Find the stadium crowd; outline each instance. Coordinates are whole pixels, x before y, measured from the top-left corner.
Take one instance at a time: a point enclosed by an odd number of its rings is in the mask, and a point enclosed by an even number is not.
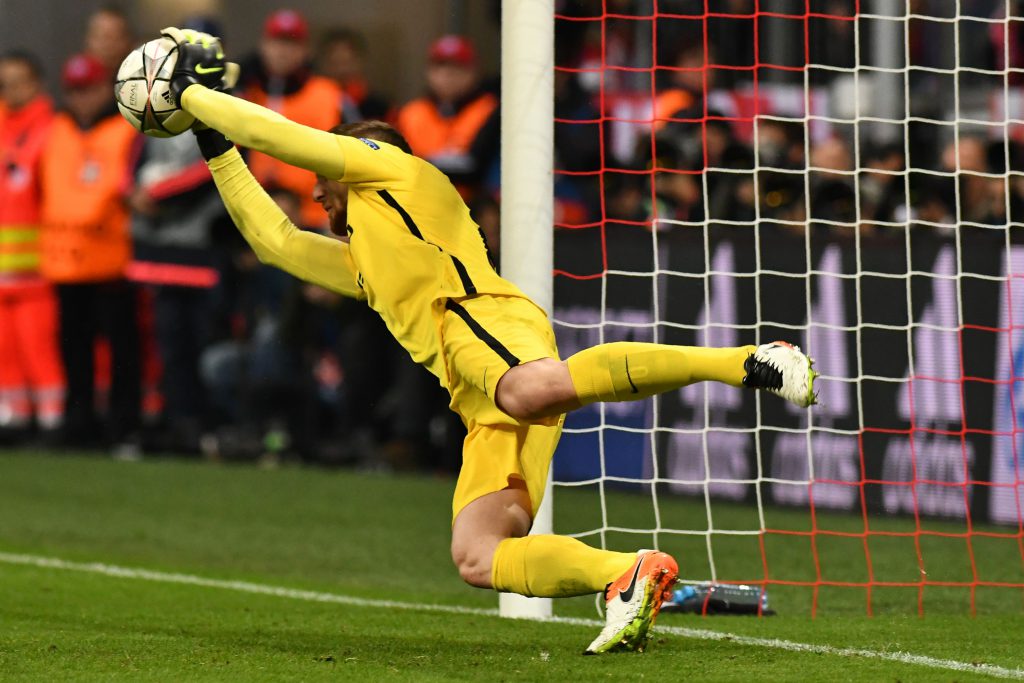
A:
[[[20,50],[0,55],[0,437],[4,444],[36,443],[108,451],[130,459],[144,452],[202,453],[211,458],[282,458],[403,469],[454,470],[458,465],[462,431],[434,378],[410,360],[364,303],[348,300],[260,264],[233,229],[191,135],[161,140],[138,135],[118,114],[110,90],[119,63],[139,40],[122,10],[110,5],[91,15],[80,51],[68,57],[60,74],[60,93],[47,93],[36,57]],[[892,134],[841,122],[837,94],[855,62],[852,21],[843,20],[846,3],[824,3],[838,18],[810,20],[805,47],[811,85],[823,96],[793,99],[793,73],[762,68],[754,51],[753,20],[659,21],[656,41],[642,40],[635,21],[591,22],[594,3],[565,0],[559,6],[555,84],[556,222],[565,228],[612,220],[665,231],[716,222],[749,225],[773,220],[785,231],[819,228],[869,238],[919,224],[942,231],[964,221],[1004,227],[1024,209],[1021,176],[999,176],[1024,161],[1018,145],[974,131],[916,122]],[[389,120],[405,135],[414,150],[447,173],[468,202],[494,253],[499,247],[499,89],[468,37],[438,36],[425,58],[423,95],[401,105],[375,89],[364,73],[368,47],[360,32],[346,27],[313,29],[299,12],[281,8],[266,18],[257,53],[243,59],[237,94],[318,129],[365,118]],[[248,162],[260,182],[297,225],[322,231],[326,217],[312,198],[313,176],[256,153]],[[983,68],[998,69],[1000,54],[1024,61],[1018,31],[1009,50],[995,33],[968,56]],[[936,81],[915,77],[911,84],[914,115],[939,122],[950,118],[929,93]],[[941,58],[925,24],[912,29],[912,61],[925,67]],[[216,19],[196,16],[182,24],[220,35]],[[626,16],[643,2],[608,0],[612,10]],[[748,0],[727,0],[737,17],[749,13]],[[659,3],[685,15],[689,0]],[[602,63],[631,67],[597,74]],[[750,85],[757,76],[765,82],[752,95]],[[816,119],[805,124],[804,105]]]

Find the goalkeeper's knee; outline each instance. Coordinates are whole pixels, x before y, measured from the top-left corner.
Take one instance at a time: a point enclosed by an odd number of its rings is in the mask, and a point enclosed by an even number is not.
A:
[[[452,547],[452,559],[463,581],[471,586],[488,589],[492,587],[492,566],[494,549],[490,548],[487,552],[480,552],[465,546],[458,548]]]
[[[503,375],[497,386],[495,393],[495,403],[504,412],[515,419],[529,422],[557,416],[581,406],[565,362],[550,358],[543,358],[511,368]]]

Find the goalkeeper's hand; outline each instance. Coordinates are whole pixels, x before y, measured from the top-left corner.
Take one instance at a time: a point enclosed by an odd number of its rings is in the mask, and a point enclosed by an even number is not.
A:
[[[160,34],[174,41],[178,47],[178,58],[169,84],[171,92],[180,103],[180,97],[187,87],[194,84],[199,84],[214,90],[230,90],[237,82],[239,71],[238,65],[232,62],[226,62],[221,44],[218,38],[198,31],[167,27]]]

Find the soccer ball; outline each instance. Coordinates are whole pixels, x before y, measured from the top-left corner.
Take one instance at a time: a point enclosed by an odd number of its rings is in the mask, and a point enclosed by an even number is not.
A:
[[[146,42],[131,52],[122,63],[119,69],[115,86],[115,96],[120,113],[137,129],[147,135],[155,137],[168,137],[177,135],[189,129],[195,121],[194,117],[178,107],[176,99],[169,89],[169,82],[175,66],[178,54],[177,44],[166,36]]]

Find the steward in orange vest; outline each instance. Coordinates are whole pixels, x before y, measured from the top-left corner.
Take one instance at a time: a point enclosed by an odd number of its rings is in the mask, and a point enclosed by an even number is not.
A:
[[[21,429],[29,426],[34,415],[37,426],[46,433],[59,427],[63,414],[65,381],[57,340],[57,302],[52,286],[39,275],[39,162],[53,118],[51,101],[42,91],[41,72],[34,58],[26,53],[8,53],[0,58],[0,85],[7,101],[5,114],[0,120],[0,430]]]
[[[54,121],[43,157],[42,182],[44,190],[42,212],[46,226],[42,241],[42,272],[51,281],[59,283],[97,282],[122,278],[131,255],[128,213],[124,198],[130,176],[130,160],[137,137],[136,130],[115,110],[108,92],[109,105],[91,117],[82,120],[69,111],[58,114]],[[83,97],[77,93],[68,97]]]
[[[258,57],[248,60],[244,67],[239,91],[242,97],[273,110],[298,123],[326,131],[338,124],[342,119],[343,96],[341,88],[333,81],[313,74],[309,66],[308,26],[302,15],[293,10],[280,10],[267,17]],[[311,198],[316,179],[314,174],[257,152],[251,152],[248,163],[256,179],[265,187],[282,187],[302,197],[301,219],[306,227],[324,225],[326,220],[322,207]]]
[[[482,180],[496,168],[500,141],[498,97],[481,89],[477,53],[471,41],[463,36],[447,35],[434,42],[430,49],[427,73],[428,94],[403,106],[397,116],[396,126],[410,144],[414,154],[426,159],[446,173],[465,198],[471,197]]]
[[[67,110],[56,115],[42,159],[42,274],[56,283],[60,309],[61,349],[67,374],[66,437],[72,445],[121,444],[132,438],[139,427],[141,394],[137,291],[123,278],[131,255],[128,215],[125,203],[134,146],[140,139],[134,128],[116,111],[111,93],[111,76],[101,62],[88,55],[75,55],[65,65],[62,75]],[[105,427],[96,419],[94,395],[94,347],[100,335],[109,342],[111,354],[111,388]]]
[[[46,142],[53,116],[51,101],[40,92],[20,106],[12,109],[4,121],[0,122],[0,226],[0,286],[15,279],[32,279],[38,281],[39,255],[39,207],[37,165]],[[5,58],[0,65],[0,82],[11,81],[15,76],[15,71],[26,71],[13,58]]]

